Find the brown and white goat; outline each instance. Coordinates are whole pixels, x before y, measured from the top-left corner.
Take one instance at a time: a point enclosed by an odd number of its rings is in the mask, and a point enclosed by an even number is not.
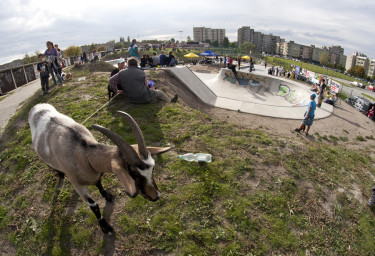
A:
[[[101,195],[108,201],[112,201],[112,195],[104,190],[101,183],[101,177],[103,173],[113,173],[117,176],[127,195],[133,198],[139,193],[147,199],[156,202],[161,196],[153,176],[155,162],[151,155],[163,153],[171,148],[146,147],[143,135],[135,120],[128,113],[117,111],[122,116],[128,120],[136,137],[138,145],[130,145],[115,133],[99,125],[92,125],[92,127],[99,131],[111,140],[116,146],[98,143],[88,129],[67,116],[60,113],[50,104],[38,104],[31,109],[28,119],[31,130],[33,147],[39,157],[48,165],[54,169],[65,174],[69,179],[76,191],[88,204],[98,220],[100,227],[104,233],[112,233],[113,229],[102,216],[98,204],[88,195],[87,185],[96,185]]]

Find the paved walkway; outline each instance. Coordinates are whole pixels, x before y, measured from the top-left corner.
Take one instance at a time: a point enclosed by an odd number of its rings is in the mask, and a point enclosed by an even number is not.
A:
[[[26,100],[36,93],[41,87],[40,82],[40,78],[33,81],[14,90],[8,93],[9,94],[1,97],[5,97],[0,102],[0,135],[6,126],[11,117],[13,116]]]

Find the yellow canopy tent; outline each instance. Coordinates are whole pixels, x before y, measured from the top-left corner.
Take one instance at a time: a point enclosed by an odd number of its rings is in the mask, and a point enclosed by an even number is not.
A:
[[[199,57],[199,56],[193,53],[190,53],[185,55],[183,56],[189,58],[194,58]]]
[[[247,56],[242,56],[241,59],[242,59],[250,60],[250,57],[246,55]]]

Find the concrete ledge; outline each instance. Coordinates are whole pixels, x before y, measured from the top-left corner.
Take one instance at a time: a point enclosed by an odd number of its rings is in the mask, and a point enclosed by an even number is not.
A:
[[[215,93],[197,76],[188,68],[184,66],[185,67],[180,67],[164,68],[164,69],[172,74],[180,81],[184,84],[199,98],[205,103],[210,105],[215,106],[216,99],[217,97]]]

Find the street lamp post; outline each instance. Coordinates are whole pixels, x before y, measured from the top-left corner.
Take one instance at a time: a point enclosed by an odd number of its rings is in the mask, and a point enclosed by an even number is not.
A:
[[[182,42],[182,35],[183,31],[182,30],[177,32],[181,33],[180,34],[180,46]]]

